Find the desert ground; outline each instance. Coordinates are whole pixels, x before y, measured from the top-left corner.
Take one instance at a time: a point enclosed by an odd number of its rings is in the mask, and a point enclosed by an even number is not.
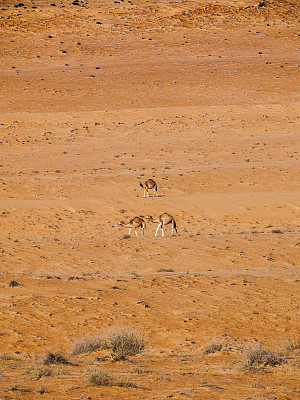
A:
[[[299,72],[299,24],[300,6],[297,0],[144,1],[113,1],[25,0],[21,3],[1,0],[0,5],[0,69],[1,73],[0,120],[0,399],[113,399],[300,400],[300,289],[299,266],[300,253]],[[125,329],[139,336],[145,345],[138,354],[119,359],[108,349],[102,347],[75,354],[76,344]],[[176,219],[178,236],[166,225],[164,237],[153,237],[158,224],[145,219],[146,214],[156,218],[165,211]],[[138,236],[118,224],[137,216],[144,218],[147,228],[144,235],[137,229]],[[158,182],[158,196],[145,197],[139,184],[151,178]],[[100,371],[110,375],[110,384],[93,384],[89,376]],[[258,350],[274,358],[270,361],[249,363],[249,357]],[[62,361],[45,365],[48,354],[61,356]]]

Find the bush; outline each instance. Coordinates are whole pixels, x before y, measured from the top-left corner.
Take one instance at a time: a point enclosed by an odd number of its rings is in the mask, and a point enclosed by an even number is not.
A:
[[[84,353],[94,351],[98,349],[104,350],[111,349],[113,353],[112,355],[114,361],[124,359],[129,356],[133,356],[141,352],[144,348],[146,343],[143,338],[132,331],[128,329],[116,329],[109,332],[105,335],[99,335],[92,337],[88,337],[81,340],[74,344],[71,354],[73,356]]]
[[[48,352],[46,356],[43,361],[44,366],[45,365],[56,364],[65,364],[70,365],[71,363],[64,357],[59,353],[54,353]]]
[[[71,356],[74,356],[85,353],[89,353],[98,350],[99,348],[103,348],[105,344],[103,339],[102,336],[96,336],[92,337],[86,337],[75,343],[71,352]]]
[[[249,349],[246,355],[246,363],[245,367],[248,369],[256,369],[259,367],[271,366],[273,367],[278,365],[282,365],[285,361],[285,359],[278,357],[273,351],[262,349],[264,348],[259,347],[261,346]]]
[[[28,372],[31,376],[34,379],[38,380],[42,378],[43,377],[47,377],[52,375],[52,370],[46,367],[40,367],[38,368],[34,368],[29,370]]]
[[[113,380],[112,376],[105,372],[98,370],[93,370],[95,371],[91,371],[88,380],[89,384],[93,386],[110,386],[113,384]]]
[[[300,337],[297,337],[293,336],[287,340],[286,348],[288,351],[292,351],[299,350],[300,348]]]
[[[123,359],[129,356],[133,356],[138,354],[143,351],[146,343],[143,338],[139,336],[132,331],[124,329],[118,329],[108,334],[107,339],[107,343],[108,347],[112,349],[112,350],[116,355],[115,359]]]
[[[221,351],[221,350],[223,346],[223,344],[211,343],[213,344],[208,345],[207,347],[203,349],[203,354],[205,355],[217,352],[217,351]]]

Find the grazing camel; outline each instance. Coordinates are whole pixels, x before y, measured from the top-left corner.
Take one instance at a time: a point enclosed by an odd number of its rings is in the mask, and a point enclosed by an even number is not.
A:
[[[140,181],[140,185],[144,190],[144,195],[143,197],[146,197],[146,193],[148,198],[149,196],[148,189],[154,189],[154,195],[155,193],[158,197],[158,191],[156,182],[152,179],[148,179],[145,183],[144,186]]]
[[[137,233],[136,228],[141,227],[143,233],[144,235],[144,230],[146,229],[146,225],[143,219],[139,217],[134,217],[136,218],[131,219],[127,224],[122,221],[117,224],[120,225],[124,227],[129,227],[129,236],[130,234],[132,229],[134,229],[136,237],[137,235],[138,237]]]
[[[167,213],[162,213],[158,218],[154,219],[153,220],[152,216],[146,216],[146,220],[147,219],[154,223],[158,223],[158,226],[156,230],[155,236],[157,236],[157,234],[160,227],[162,231],[162,237],[164,237],[164,232],[163,227],[171,223],[172,231],[171,230],[171,235],[173,234],[173,230],[175,230],[177,235],[178,235],[177,226],[175,220],[171,215]]]

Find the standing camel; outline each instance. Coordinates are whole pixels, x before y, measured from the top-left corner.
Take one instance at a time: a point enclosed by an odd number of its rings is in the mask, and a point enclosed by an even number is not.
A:
[[[120,225],[124,227],[129,227],[129,236],[130,234],[132,229],[134,229],[136,237],[137,235],[138,237],[137,233],[136,228],[141,227],[144,236],[144,230],[146,229],[146,225],[143,219],[139,217],[134,217],[136,218],[131,219],[127,224],[122,221],[117,224]]]
[[[152,179],[147,179],[149,180],[145,181],[144,186],[140,181],[140,185],[144,190],[144,196],[142,197],[149,197],[149,193],[148,190],[150,189],[154,189],[154,195],[155,193],[158,197],[158,191],[156,182]]]
[[[178,235],[177,226],[175,220],[171,215],[167,213],[162,213],[158,218],[154,219],[153,220],[152,216],[146,216],[146,220],[147,219],[154,223],[158,223],[158,226],[156,230],[155,236],[157,236],[157,234],[160,227],[162,231],[162,237],[164,237],[164,231],[163,227],[166,225],[171,224],[172,229],[171,234],[172,235],[173,234],[173,230],[175,230],[177,235]]]

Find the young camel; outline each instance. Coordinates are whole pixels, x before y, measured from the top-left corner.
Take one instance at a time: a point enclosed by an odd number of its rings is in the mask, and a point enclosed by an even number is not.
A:
[[[129,236],[130,234],[132,229],[134,229],[136,237],[137,235],[138,237],[137,233],[136,228],[141,227],[144,236],[144,230],[146,229],[146,225],[143,219],[139,217],[134,217],[136,218],[131,219],[127,224],[122,221],[117,224],[120,225],[124,227],[129,227]]]
[[[144,187],[144,195],[143,197],[146,197],[146,193],[148,198],[149,196],[148,189],[154,189],[154,195],[155,193],[158,197],[158,191],[156,182],[152,179],[148,179],[145,183],[144,186],[140,181],[140,185],[143,189]]]
[[[162,231],[162,237],[164,237],[164,231],[163,227],[171,223],[172,231],[171,230],[171,235],[173,234],[173,230],[175,230],[177,235],[178,235],[177,226],[175,220],[171,215],[167,213],[162,213],[158,218],[154,219],[153,220],[152,216],[146,216],[146,220],[147,219],[154,223],[158,223],[158,226],[156,230],[155,236],[157,236],[157,234],[160,227]]]

